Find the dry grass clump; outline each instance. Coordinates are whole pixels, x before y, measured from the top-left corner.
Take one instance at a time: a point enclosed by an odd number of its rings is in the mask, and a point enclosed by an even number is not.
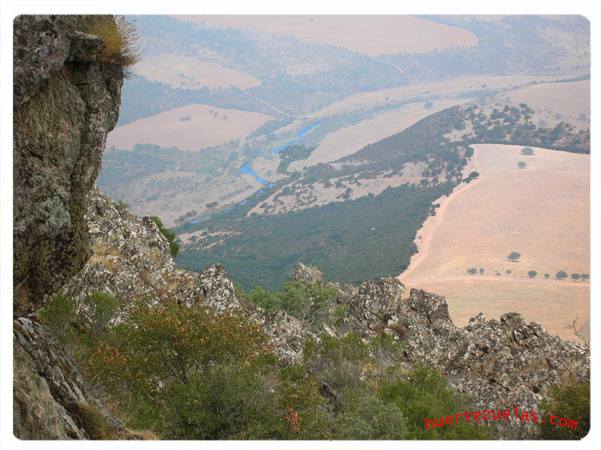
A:
[[[139,36],[135,24],[129,21],[123,16],[94,16],[91,20],[89,29],[89,33],[101,37],[105,44],[101,53],[101,61],[124,66],[131,66],[140,60],[138,44]]]
[[[98,410],[86,402],[82,401],[76,401],[68,404],[67,407],[72,417],[80,427],[84,428],[90,435],[91,439],[98,440],[114,439],[114,435],[109,427],[106,420]]]

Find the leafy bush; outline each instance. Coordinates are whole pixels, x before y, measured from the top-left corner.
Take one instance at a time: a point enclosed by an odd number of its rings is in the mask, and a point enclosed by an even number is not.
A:
[[[427,429],[424,424],[424,418],[433,418],[442,417],[463,410],[471,403],[470,399],[455,392],[449,385],[445,377],[437,370],[418,364],[411,369],[405,376],[391,382],[384,382],[379,393],[381,398],[396,405],[407,419],[408,434],[406,439],[488,439],[491,435],[486,427],[461,422],[453,425],[434,429]]]
[[[64,345],[69,338],[71,329],[76,320],[76,304],[73,298],[61,293],[52,297],[50,301],[37,312],[39,318],[50,330],[53,335]]]
[[[136,396],[141,396],[159,402],[171,383],[176,382],[186,383],[194,373],[218,363],[247,362],[266,351],[266,338],[259,326],[231,313],[215,314],[202,305],[186,306],[170,301],[162,305],[150,306],[140,301],[132,305],[123,321],[114,327],[100,340],[86,366],[104,380],[108,386],[119,389],[126,389]]]
[[[177,257],[180,249],[179,245],[176,240],[176,236],[174,232],[164,226],[161,219],[157,216],[152,216],[151,218],[158,228],[160,232],[167,240],[169,244],[170,253],[173,258]]]
[[[549,396],[542,403],[541,408],[545,413],[546,422],[542,424],[542,435],[543,439],[582,439],[588,432],[590,428],[590,385],[587,383],[569,384],[555,387],[549,392]],[[567,427],[555,426],[549,420],[552,415],[577,421],[578,425],[576,429],[571,429]]]
[[[96,35],[102,38],[104,43],[101,53],[101,61],[122,66],[130,66],[135,64],[139,59],[139,52],[137,45],[139,38],[137,30],[134,24],[122,16],[110,16],[93,16],[88,31],[91,34]]]
[[[393,403],[383,401],[382,399],[368,392],[358,395],[354,395],[339,415],[336,425],[336,439],[353,439],[357,440],[380,439],[394,439],[398,440],[406,438],[407,430],[406,421],[401,410]]]
[[[85,309],[90,320],[90,333],[92,337],[96,337],[106,329],[111,321],[114,317],[120,305],[120,301],[109,294],[102,292],[95,292],[84,298],[83,303]]]
[[[249,300],[268,311],[282,310],[313,327],[317,328],[324,323],[333,323],[340,319],[340,315],[344,313],[336,303],[337,291],[321,282],[290,281],[286,283],[279,292],[271,292],[261,287],[257,287],[248,294]]]

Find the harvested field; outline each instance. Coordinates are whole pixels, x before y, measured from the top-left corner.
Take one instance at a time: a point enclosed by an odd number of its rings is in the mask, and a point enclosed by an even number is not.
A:
[[[234,86],[245,89],[257,86],[261,84],[260,80],[236,70],[195,58],[172,54],[160,54],[155,56],[143,58],[134,68],[135,72],[150,80],[167,84],[175,88],[194,89],[227,87]]]
[[[590,242],[589,215],[589,156],[536,148],[533,156],[520,155],[520,146],[481,144],[474,146],[475,153],[470,170],[476,170],[481,174],[478,180],[458,188],[447,198],[442,200],[435,216],[431,217],[419,232],[416,241],[419,251],[412,259],[409,267],[399,278],[409,286],[428,289],[447,297],[452,312],[460,322],[480,312],[489,317],[497,317],[504,312],[521,311],[529,320],[537,320],[554,332],[569,338],[571,333],[564,328],[577,316],[586,321],[589,316],[589,282],[555,279],[557,272],[564,271],[569,275],[589,273],[589,248]],[[510,261],[506,256],[515,251],[521,255],[517,261]],[[527,169],[518,169],[517,164],[521,161],[527,162]],[[529,278],[528,271],[537,271],[535,278]],[[474,276],[466,272],[471,268],[478,270]]]
[[[384,16],[372,15],[354,16],[328,15],[290,15],[286,16],[268,15],[213,15],[211,16],[176,16],[181,20],[186,20],[222,28],[252,29],[275,34],[288,34],[310,43],[332,45],[373,56],[386,54],[411,53],[420,53],[454,47],[469,47],[477,44],[477,37],[470,31],[457,27],[441,24],[422,18],[406,15],[388,15]]]
[[[207,105],[195,104],[174,109],[115,128],[109,135],[107,139],[107,148],[114,147],[121,149],[131,149],[137,144],[151,144],[166,147],[176,147],[182,150],[198,150],[223,144],[232,141],[241,139],[273,117],[267,115],[253,112],[219,108]]]

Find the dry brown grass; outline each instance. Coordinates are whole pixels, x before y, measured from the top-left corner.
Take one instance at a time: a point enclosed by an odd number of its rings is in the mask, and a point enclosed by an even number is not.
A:
[[[115,438],[114,434],[108,425],[106,418],[95,408],[86,402],[82,401],[78,401],[69,403],[67,406],[71,416],[79,426],[85,429],[93,440],[105,440]]]
[[[124,16],[93,16],[89,29],[89,33],[101,37],[104,41],[104,46],[101,52],[101,60],[107,63],[116,64],[122,66],[131,66],[140,60],[138,45],[139,36],[135,24],[129,21]]]
[[[418,233],[418,254],[412,259],[410,267],[400,278],[408,286],[421,288],[446,296],[452,319],[460,326],[481,311],[490,319],[512,311],[521,312],[527,320],[540,322],[552,333],[570,339],[576,338],[567,327],[577,315],[583,320],[581,334],[588,336],[590,286],[588,282],[554,279],[555,274],[562,269],[570,273],[589,273],[589,160],[589,156],[536,148],[534,156],[521,156],[519,146],[475,144],[474,168],[481,174],[480,180],[458,190],[437,211]],[[514,250],[522,254],[519,262],[510,262],[505,257]],[[470,276],[465,272],[470,267],[483,268],[485,273]],[[523,159],[529,167],[519,171],[516,164]],[[528,277],[529,269],[539,273],[533,280]],[[551,274],[548,279],[543,278],[544,273]]]

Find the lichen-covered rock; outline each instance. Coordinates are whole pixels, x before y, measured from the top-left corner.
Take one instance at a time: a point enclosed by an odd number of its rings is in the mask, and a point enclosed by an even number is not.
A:
[[[305,263],[299,262],[295,268],[293,275],[293,280],[298,281],[310,282],[314,282],[323,281],[324,275],[322,271],[317,268],[313,266],[304,264]]]
[[[381,278],[379,279],[366,281],[356,290],[349,287],[349,294],[346,299],[349,308],[345,320],[347,326],[356,331],[360,330],[367,331],[373,330],[375,326],[384,326],[390,321],[394,319],[405,289],[403,284],[395,278]]]
[[[86,34],[88,19],[80,16],[33,16],[21,15],[14,20],[14,249],[15,317],[36,309],[46,294],[56,291],[84,265],[89,255],[87,229],[84,219],[86,208],[86,197],[98,174],[107,134],[117,122],[123,73],[121,66],[99,63],[98,56],[103,44],[99,37]]]
[[[503,315],[500,320],[493,319],[486,321],[482,313],[471,319],[464,328],[455,327],[449,315],[445,298],[419,290],[411,290],[409,298],[401,302],[398,312],[399,322],[405,327],[402,339],[405,345],[404,353],[409,365],[416,362],[424,362],[440,369],[458,390],[469,394],[477,400],[482,409],[519,407],[521,411],[537,409],[544,395],[551,386],[566,380],[581,382],[589,380],[589,353],[587,348],[577,343],[566,341],[547,333],[543,326],[537,323],[526,323],[520,314],[510,313]],[[540,432],[540,427],[515,421],[497,426],[497,436],[506,439],[537,438]]]
[[[188,305],[202,303],[217,313],[237,311],[261,324],[269,337],[274,351],[283,363],[299,362],[302,355],[302,347],[304,340],[313,334],[304,329],[300,321],[282,311],[270,314],[237,295],[233,282],[220,264],[210,265],[199,273],[178,269],[170,255],[169,244],[150,217],[141,218],[119,208],[95,187],[88,195],[89,208],[85,216],[91,239],[92,255],[82,270],[63,287],[62,292],[75,299],[81,318],[85,318],[85,297],[95,292],[105,292],[119,299],[123,306],[119,315],[126,314],[128,304],[141,299],[155,305],[170,299]]]

